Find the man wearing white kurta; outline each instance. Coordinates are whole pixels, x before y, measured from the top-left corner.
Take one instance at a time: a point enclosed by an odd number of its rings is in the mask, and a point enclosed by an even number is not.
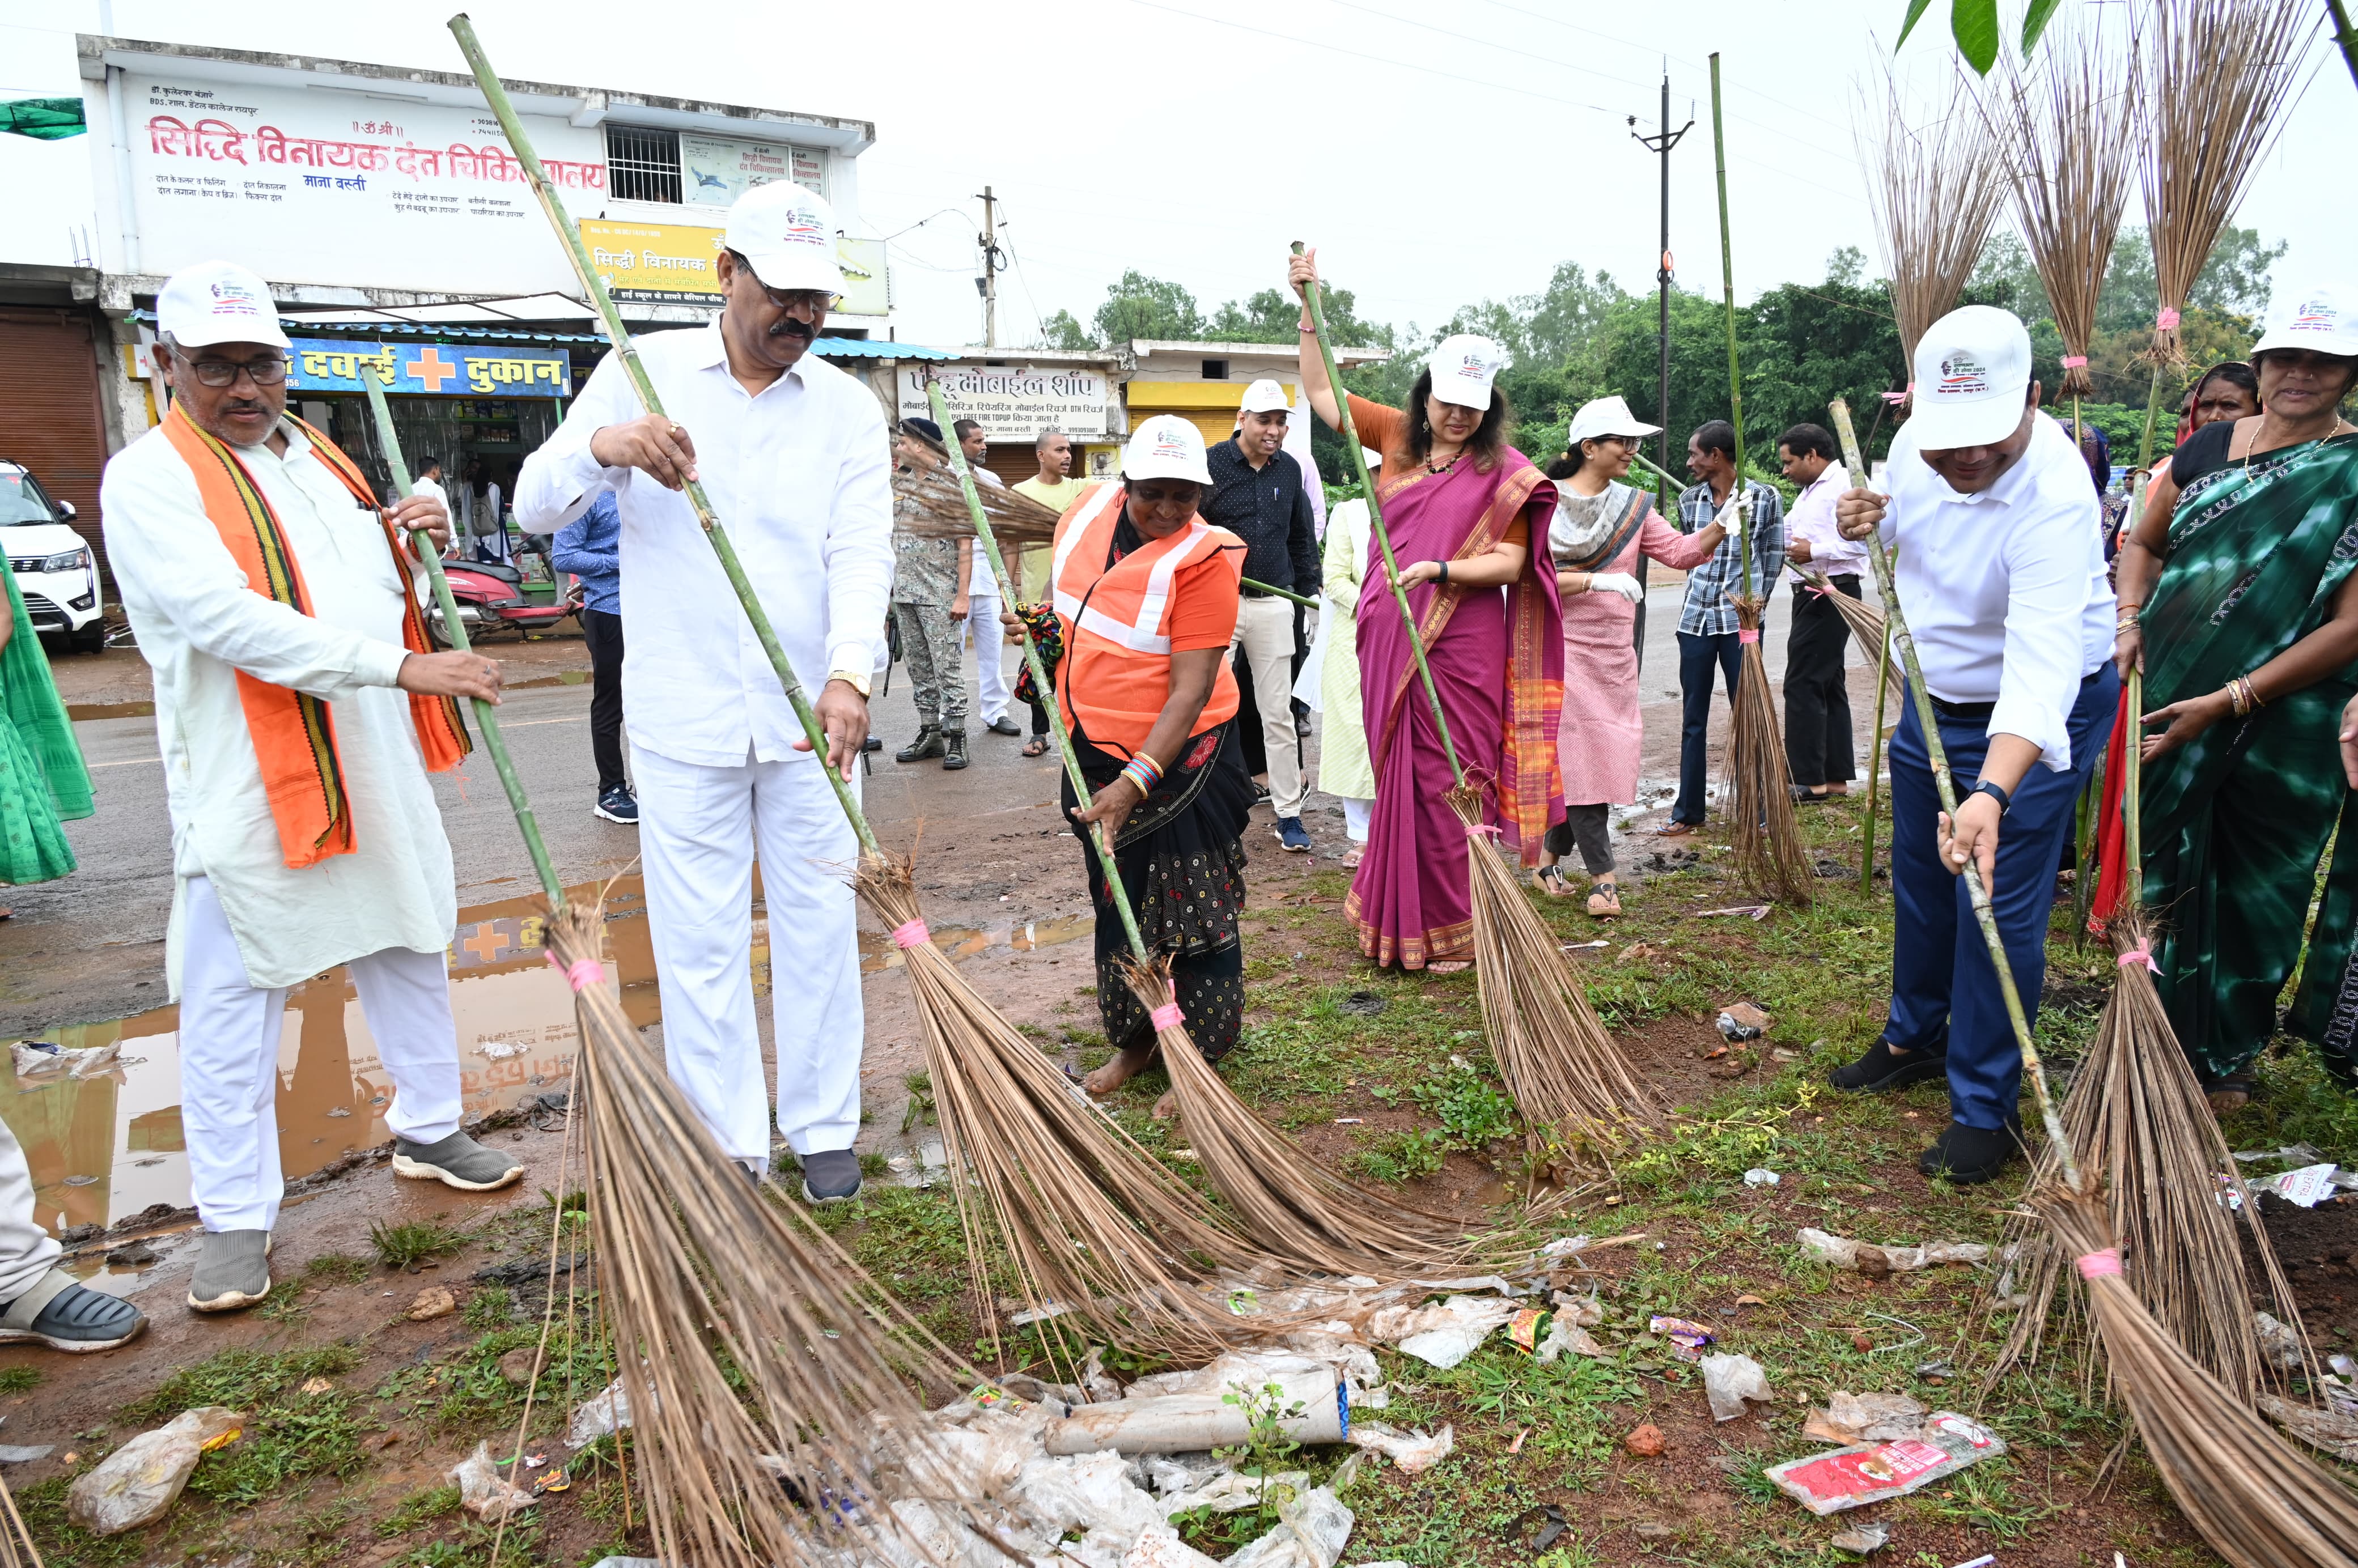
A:
[[[751,876],[758,858],[767,914],[777,1076],[775,1124],[801,1162],[806,1195],[827,1202],[858,1193],[859,1071],[864,1025],[853,894],[846,880],[859,846],[822,767],[849,779],[868,730],[867,687],[876,664],[893,564],[888,446],[882,410],[860,383],[807,352],[841,287],[831,214],[819,197],[783,181],[752,189],[730,208],[717,268],[725,309],[709,326],[644,336],[638,352],[668,416],[645,416],[613,355],[600,363],[556,435],[523,465],[515,509],[527,533],[553,533],[610,489],[618,496],[622,612],[633,632],[623,666],[624,713],[643,814],[641,838],[668,1067],[730,1157],[755,1170],[768,1164],[771,1143],[752,986]],[[816,687],[828,756],[817,759],[680,486],[699,479],[799,678]]]
[[[379,514],[357,501],[350,460],[285,416],[287,344],[262,280],[239,265],[209,262],[176,274],[158,297],[159,362],[175,395],[169,416],[107,463],[102,496],[109,556],[152,680],[171,820],[176,892],[166,956],[171,991],[180,1003],[179,1055],[192,1195],[207,1234],[188,1301],[200,1312],[247,1307],[269,1293],[266,1251],[283,1193],[274,1108],[286,988],[340,964],[348,965],[396,1094],[386,1112],[396,1173],[484,1191],[520,1180],[524,1167],[461,1133],[460,1080],[445,957],[456,924],[452,860],[425,770],[429,731],[446,767],[464,750],[447,697],[498,698],[499,668],[480,655],[422,651],[406,571]],[[410,497],[391,512],[394,527],[447,536],[448,512],[431,498]],[[278,564],[291,588],[237,552]]]

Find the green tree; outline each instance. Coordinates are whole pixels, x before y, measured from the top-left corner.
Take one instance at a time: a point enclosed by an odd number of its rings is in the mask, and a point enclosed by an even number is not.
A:
[[[2286,254],[2289,242],[2264,244],[2255,230],[2224,227],[2190,293],[2188,306],[2257,322],[2271,300],[2273,265]],[[2114,331],[2151,330],[2158,305],[2157,273],[2148,236],[2142,228],[2125,228],[2115,247],[2099,297],[2098,327]]]
[[[1761,294],[1745,313],[1739,330],[1739,352],[1744,368],[1747,455],[1774,471],[1776,438],[1796,423],[1829,426],[1828,405],[1836,395],[1847,400],[1870,458],[1887,450],[1891,429],[1880,395],[1905,387],[1907,372],[1896,323],[1885,288],[1842,281],[1839,252],[1823,281],[1811,285],[1788,284]]]
[[[1153,278],[1131,269],[1108,289],[1108,299],[1099,307],[1092,320],[1099,346],[1138,340],[1161,341],[1194,341],[1204,337],[1205,324],[1194,295],[1179,284]]]
[[[1043,323],[1039,347],[1062,351],[1081,351],[1098,346],[1079,322],[1067,310],[1058,309]]]

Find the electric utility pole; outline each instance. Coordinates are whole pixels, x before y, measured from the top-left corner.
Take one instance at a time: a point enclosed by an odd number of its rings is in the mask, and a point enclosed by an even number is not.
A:
[[[1666,70],[1661,84],[1659,133],[1651,137],[1635,132],[1635,115],[1628,116],[1631,136],[1660,158],[1660,252],[1658,259],[1658,388],[1657,420],[1663,427],[1657,438],[1657,464],[1665,472],[1670,471],[1668,408],[1670,362],[1669,300],[1673,273],[1673,260],[1670,246],[1670,153],[1693,126],[1693,116],[1674,133],[1669,126],[1670,86]],[[1646,606],[1642,599],[1638,606],[1636,631],[1638,654],[1642,666]],[[1666,515],[1676,501],[1666,481],[1658,481],[1658,497]],[[1647,559],[1639,554],[1638,574],[1641,587],[1646,579]]]
[[[984,346],[996,347],[996,276],[1006,266],[1004,254],[996,243],[995,203],[992,188],[987,185],[979,196],[984,211],[984,226],[978,237],[983,272],[975,281],[984,305]]]

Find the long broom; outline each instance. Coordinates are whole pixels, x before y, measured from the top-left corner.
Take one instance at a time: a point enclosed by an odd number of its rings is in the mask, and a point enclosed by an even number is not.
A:
[[[1904,679],[1892,654],[1889,631],[1880,611],[1836,589],[1823,572],[1802,567],[1799,571],[1809,590],[1830,600],[1872,666],[1879,672],[1876,686],[1876,704],[1867,769],[1866,809],[1860,871],[1860,892],[1871,892],[1876,845],[1886,697],[1896,687],[1904,687]]]
[[[1372,535],[1380,550],[1440,742],[1455,783],[1447,801],[1466,829],[1478,995],[1485,1025],[1500,1073],[1525,1119],[1535,1153],[1559,1162],[1608,1151],[1624,1143],[1637,1119],[1659,1114],[1660,1099],[1638,1076],[1593,1009],[1557,943],[1489,842],[1479,789],[1470,784],[1455,749],[1382,514],[1377,488],[1369,473],[1325,322],[1322,286],[1313,282],[1303,295],[1338,411],[1339,429],[1367,500]]]
[[[2097,1170],[2082,1166],[2050,1087],[1977,864],[1961,868],[2050,1142],[2038,1189],[2028,1197],[2083,1281],[2109,1370],[2166,1487],[2203,1538],[2236,1568],[2358,1568],[2358,1494],[2286,1443],[2170,1336],[2128,1283]],[[1959,804],[1931,698],[1897,591],[1888,553],[1878,537],[1869,539],[1870,560],[1917,709],[1942,806],[1953,822]],[[1839,398],[1829,408],[1855,477],[1866,478],[1846,406]]]
[[[1714,127],[1732,421],[1734,430],[1738,555],[1742,568],[1743,592],[1725,597],[1737,615],[1741,668],[1730,723],[1727,756],[1735,871],[1740,881],[1758,896],[1802,905],[1814,902],[1815,874],[1791,797],[1791,780],[1759,636],[1773,583],[1756,583],[1750,514],[1752,498],[1746,472],[1742,396],[1721,105],[1719,55],[1710,55]]]
[[[577,1123],[583,1127],[591,1231],[620,1349],[620,1368],[658,1552],[664,1558],[736,1566],[825,1562],[843,1548],[903,1533],[889,1510],[849,1504],[889,1496],[888,1455],[874,1443],[880,1421],[920,1443],[921,1411],[909,1380],[960,1387],[971,1374],[920,1329],[896,1341],[884,1329],[914,1329],[914,1321],[798,1210],[768,1202],[725,1156],[698,1114],[640,1041],[601,963],[601,925],[596,911],[568,901],[490,703],[476,699],[475,717],[550,909],[546,948],[574,988],[579,1042]],[[412,535],[454,650],[469,651],[468,637],[429,535]],[[381,386],[362,378],[397,494],[411,485]],[[930,1477],[956,1476],[946,1455],[926,1453]]]
[[[1292,1267],[1340,1275],[1412,1271],[1445,1264],[1466,1251],[1462,1225],[1360,1189],[1315,1162],[1237,1097],[1193,1042],[1174,996],[1169,968],[1148,948],[1120,876],[1111,833],[1101,827],[1087,832],[1131,951],[1124,973],[1140,1005],[1149,1013],[1195,1154],[1216,1187],[1230,1201],[1251,1236],[1274,1258]],[[1018,622],[1022,653],[1044,707],[1076,798],[1086,804],[1092,796],[1049,677],[1028,627]],[[966,492],[975,534],[1003,593],[1012,593],[1011,579],[962,452],[951,454],[950,467]],[[928,380],[928,395],[937,423],[948,415],[939,384]]]
[[[1997,139],[1977,104],[1977,88],[1961,69],[1952,69],[1947,103],[1920,124],[1912,124],[1897,80],[1887,70],[1882,139],[1861,147],[1862,160],[1875,172],[1867,192],[1886,266],[1906,373],[1911,374],[1917,342],[1932,323],[1953,308],[1978,261],[2006,197],[2008,178]]]
[[[918,910],[908,862],[887,857],[844,779],[826,762],[827,737],[700,485],[690,480],[685,489],[712,547],[861,847],[856,883],[909,957],[907,964],[936,1080],[937,1104],[946,1107],[946,1150],[957,1135],[979,1187],[979,1205],[1008,1246],[1030,1306],[1051,1320],[1069,1312],[1131,1339],[1192,1350],[1226,1341],[1238,1332],[1210,1298],[1220,1273],[1253,1268],[1262,1256],[1227,1227],[1180,1182],[1092,1108],[1077,1104],[1037,1051],[969,987],[935,946]],[[465,15],[449,24],[644,407],[659,414],[661,402],[641,364],[630,335],[570,223]],[[957,1188],[962,1218],[968,1221],[969,1267],[983,1280],[981,1238],[964,1187]],[[948,1130],[948,1118],[970,1109],[980,1120]]]

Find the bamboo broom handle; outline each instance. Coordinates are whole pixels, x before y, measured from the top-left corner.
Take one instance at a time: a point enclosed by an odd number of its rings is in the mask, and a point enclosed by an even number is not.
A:
[[[1077,800],[1086,806],[1093,796],[1062,715],[1060,703],[1029,628],[1018,615],[1018,632],[1025,664],[1033,677]],[[957,480],[1003,605],[1017,604],[1017,586],[1007,568],[961,447],[955,441],[947,443],[947,463]],[[1152,961],[1122,883],[1115,858],[1112,832],[1100,823],[1088,836],[1105,875],[1109,896],[1120,914],[1134,956],[1142,966]],[[929,408],[935,423],[945,431],[953,427],[945,396],[929,372],[925,380]]]
[[[1746,599],[1754,599],[1754,568],[1748,526],[1750,511],[1745,469],[1744,428],[1735,298],[1732,277],[1732,251],[1722,121],[1719,53],[1714,50],[1710,56],[1714,144],[1715,162],[1732,418],[1735,444],[1735,490],[1747,498],[1738,507],[1738,545]]]
[[[1871,892],[1877,817],[1878,793],[1887,697],[1889,684],[1886,674],[1890,660],[1892,638],[1887,620],[1883,633],[1881,655],[1877,662],[1875,676],[1877,697],[1873,730],[1871,735],[1860,887],[1863,893]]]
[[[2134,912],[2143,908],[2141,809],[2142,671],[2133,667],[2127,678],[2127,698],[2125,720],[2129,730],[2124,742],[2124,773],[2121,807],[2124,818],[2127,907]]]
[[[478,697],[471,702],[479,729],[504,791],[553,914],[561,914],[568,903],[518,773],[508,752],[493,705]],[[412,532],[413,549],[425,565],[452,648],[460,652],[471,652],[471,645],[435,546],[423,529]],[[412,484],[383,389],[375,376],[364,372],[361,377],[398,496],[407,496]]]
[[[1365,494],[1373,535],[1379,544],[1444,754],[1457,787],[1466,787],[1466,776],[1457,757],[1405,589],[1399,582],[1399,569],[1349,406],[1349,395],[1343,386],[1324,317],[1322,287],[1314,284],[1304,289],[1304,301],[1312,318],[1315,337],[1338,410],[1338,427]],[[1296,240],[1291,246],[1294,255],[1303,254],[1303,243]]]
[[[2047,1133],[2058,1154],[2068,1184],[2075,1191],[2083,1190],[2076,1157],[2056,1107],[1995,917],[1988,892],[1976,866],[1970,861],[1962,869],[1975,917],[1983,932],[2027,1074],[2029,1077]],[[1958,800],[1929,691],[1924,683],[1916,649],[1897,591],[1888,554],[1878,535],[1868,539],[1869,558],[1886,610],[1886,624],[1900,654],[1921,726],[1939,796],[1953,825],[1958,810]],[[1861,459],[1845,399],[1836,398],[1829,406],[1854,484],[1866,489],[1868,471]]]
[[[1316,608],[1319,601],[1313,598],[1246,578],[1241,579],[1241,586],[1305,607]]]
[[[535,195],[564,246],[576,273],[645,411],[661,418],[665,416],[660,399],[641,362],[633,343],[575,227],[568,220],[465,13],[448,22]],[[806,689],[796,675],[699,481],[686,480],[685,493],[791,704],[809,744],[866,854],[881,854],[879,843],[843,776],[827,761],[827,739]]]

